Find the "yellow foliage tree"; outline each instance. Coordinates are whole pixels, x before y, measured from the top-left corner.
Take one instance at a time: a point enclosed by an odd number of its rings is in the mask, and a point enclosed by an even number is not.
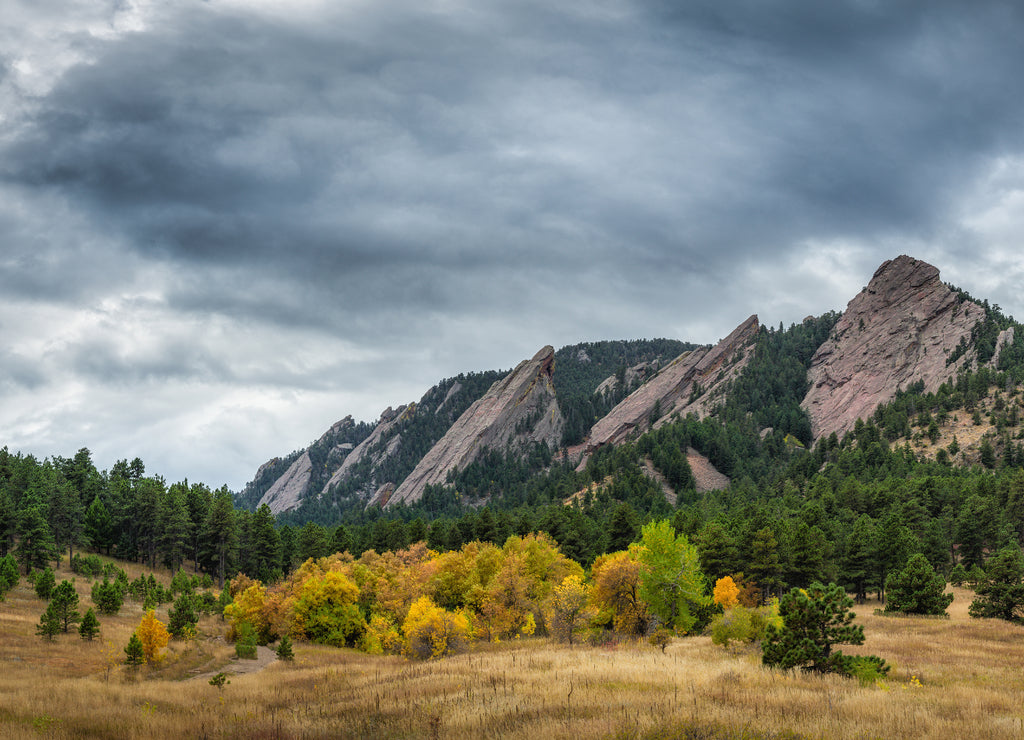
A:
[[[713,600],[717,603],[724,609],[730,609],[738,605],[739,601],[740,590],[731,576],[726,576],[716,581],[713,591]]]
[[[573,645],[575,633],[587,625],[594,611],[589,607],[589,590],[580,576],[574,574],[563,579],[562,583],[555,587],[546,604],[546,617],[551,630],[555,637]]]
[[[591,593],[591,602],[605,622],[610,621],[615,630],[624,634],[641,635],[646,632],[649,618],[646,605],[639,595],[641,571],[641,565],[630,551],[620,551],[595,558],[591,574],[593,585]]]
[[[146,662],[151,663],[159,662],[162,658],[161,651],[167,646],[170,636],[164,624],[156,618],[154,610],[150,609],[146,612],[136,630],[136,634],[143,646],[143,652]]]
[[[412,603],[402,627],[406,638],[406,652],[411,656],[422,659],[436,658],[460,651],[466,646],[470,633],[469,619],[462,613],[449,611],[437,606],[429,597],[423,596]]]
[[[270,623],[267,612],[267,590],[260,582],[248,579],[250,584],[246,589],[236,595],[233,602],[224,608],[224,617],[229,623],[228,639],[234,640],[237,634],[239,624],[246,622],[250,624],[254,631],[260,644],[265,644],[275,636],[271,634]]]
[[[338,571],[330,571],[319,577],[313,576],[304,581],[294,604],[295,630],[300,630],[311,641],[338,646],[355,644],[365,631],[366,625],[356,602],[359,597],[358,587],[347,577]]]

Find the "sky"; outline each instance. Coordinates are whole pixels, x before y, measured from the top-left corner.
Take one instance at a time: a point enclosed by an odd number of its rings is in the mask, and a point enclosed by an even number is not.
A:
[[[592,0],[583,4],[528,0],[5,0],[0,28],[0,445],[42,458],[89,448],[101,470],[138,455],[152,474],[240,490],[264,461],[305,446],[343,416],[373,422],[385,408],[416,400],[436,381],[462,372],[510,368],[543,347],[598,340],[664,337],[714,343],[754,312],[773,327],[846,306],[884,260],[906,253],[940,267],[942,278],[1023,318],[1024,238],[1024,6],[1016,2],[821,0]]]

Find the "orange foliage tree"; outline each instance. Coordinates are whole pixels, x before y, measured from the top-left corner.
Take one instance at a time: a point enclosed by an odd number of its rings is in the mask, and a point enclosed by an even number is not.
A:
[[[713,600],[724,609],[731,609],[739,604],[738,598],[741,591],[734,581],[731,576],[726,576],[716,581],[713,591]]]
[[[615,630],[626,634],[641,635],[646,632],[649,619],[646,605],[639,595],[641,572],[641,565],[632,551],[620,551],[596,557],[592,567],[591,574],[593,585],[591,593],[591,603],[599,611],[598,620],[604,623],[610,622]]]

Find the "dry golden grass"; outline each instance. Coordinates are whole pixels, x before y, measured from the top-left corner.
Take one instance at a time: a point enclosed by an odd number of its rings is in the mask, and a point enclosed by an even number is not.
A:
[[[664,653],[642,642],[611,647],[567,647],[539,639],[478,648],[472,653],[427,663],[299,644],[294,663],[275,662],[259,673],[234,676],[222,691],[193,676],[199,671],[230,670],[232,649],[219,641],[201,637],[189,646],[178,645],[159,668],[144,668],[137,676],[121,665],[105,673],[105,651],[110,640],[118,657],[142,611],[133,604],[115,619],[102,619],[102,640],[90,644],[65,634],[52,645],[35,636],[34,629],[43,605],[26,586],[19,586],[0,607],[0,664],[0,736],[16,738],[236,737],[283,738],[568,738],[591,737],[650,738],[750,738],[800,736],[823,738],[1018,738],[1024,735],[1024,628],[965,616],[971,592],[957,589],[950,620],[876,617],[871,603],[858,608],[868,638],[856,651],[883,655],[896,666],[883,685],[862,686],[855,681],[764,670],[755,651],[724,651],[702,636],[674,641]],[[199,625],[208,636],[217,633],[221,624],[213,618]]]

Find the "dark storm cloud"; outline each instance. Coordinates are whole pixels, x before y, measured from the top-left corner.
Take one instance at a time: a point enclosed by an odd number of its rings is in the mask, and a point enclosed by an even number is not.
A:
[[[102,307],[93,322],[26,313],[16,350],[0,356],[3,389],[41,388],[60,371],[116,393],[176,384],[222,388],[349,389],[362,394],[401,375],[416,392],[379,402],[367,419],[386,405],[411,400],[442,374],[514,364],[546,343],[661,334],[711,342],[768,301],[788,321],[845,305],[847,281],[865,282],[880,261],[923,244],[961,264],[980,237],[962,224],[966,207],[988,210],[985,172],[1024,151],[1024,99],[1015,93],[1024,60],[1024,21],[1016,3],[750,0],[746,2],[422,3],[224,4],[215,0],[138,7],[120,4],[15,3],[3,43],[25,31],[28,65],[8,42],[0,60],[0,296],[26,304]],[[32,47],[53,42],[54,78],[46,81],[46,57]],[[984,231],[1012,244],[1014,222]]]

